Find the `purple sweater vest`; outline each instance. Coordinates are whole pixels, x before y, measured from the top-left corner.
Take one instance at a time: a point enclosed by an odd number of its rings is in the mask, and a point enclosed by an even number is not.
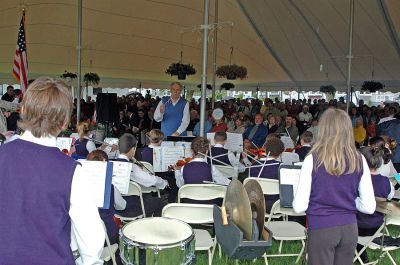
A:
[[[207,164],[206,162],[192,161],[184,166],[183,171],[183,175],[184,183],[187,184],[202,184],[204,180],[205,181],[212,181],[212,170],[211,165]]]
[[[313,170],[312,173],[312,179],[310,199],[308,208],[306,212],[308,220],[308,229],[313,230],[327,228],[352,224],[358,222],[356,217],[357,211],[355,201],[358,196],[358,187],[362,175],[362,171],[349,174],[345,174],[340,176],[334,176],[329,174],[322,164],[320,167]],[[316,164],[316,161],[314,157],[314,168]]]
[[[142,149],[141,156],[141,160],[149,163],[152,165],[153,165],[153,149],[149,147],[145,147]]]
[[[371,215],[366,214],[359,212],[357,212],[357,219],[358,227],[363,228],[369,229],[372,228],[378,228],[383,224],[384,220],[384,214],[383,214],[379,212],[375,211],[375,213]],[[379,174],[375,175],[372,175],[372,185],[373,183],[374,193],[375,197],[378,197],[387,198],[391,191],[391,186],[390,182],[388,178]]]
[[[213,166],[214,165],[224,165],[216,160],[218,160],[228,165],[232,165],[231,164],[228,157],[228,150],[222,147],[211,147],[211,151],[210,155],[211,157],[218,156],[218,157],[214,158],[217,159],[212,161]],[[211,163],[211,162],[209,158],[207,160],[210,165]],[[219,155],[223,155],[223,156],[221,156]],[[222,154],[226,154],[224,155]]]
[[[260,175],[261,179],[262,178],[274,179],[279,180],[279,167],[281,162],[271,159],[273,160],[267,160],[265,164],[266,165],[263,169]],[[257,163],[256,162],[257,167],[251,168],[250,169],[250,176],[253,177],[257,177],[261,169],[261,165],[260,165]],[[267,166],[270,164],[275,164],[273,163],[280,163],[276,165]]]
[[[71,184],[73,176],[77,163],[54,147],[47,147],[22,140],[16,140],[0,147],[0,166],[1,170],[0,181],[0,236],[1,240],[0,247],[0,264],[5,265],[23,264],[60,265],[75,265],[70,247],[71,220],[69,216]],[[17,166],[16,161],[20,161]]]
[[[76,154],[77,156],[84,157],[86,158],[89,153],[86,147],[88,140],[86,139],[82,139],[84,140],[77,139],[75,142]]]

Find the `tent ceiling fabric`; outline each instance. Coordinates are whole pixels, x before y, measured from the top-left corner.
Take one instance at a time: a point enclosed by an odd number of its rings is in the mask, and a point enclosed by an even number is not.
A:
[[[249,74],[247,79],[234,81],[237,87],[284,90],[299,86],[305,89],[318,89],[321,84],[335,84],[339,89],[344,88],[347,70],[347,58],[349,0],[219,0],[219,20],[233,22],[233,27],[225,26],[219,29],[217,65],[229,64],[230,46],[234,47],[232,62],[246,66]],[[97,72],[102,79],[100,86],[121,87],[165,87],[176,78],[164,74],[165,70],[170,63],[178,61],[182,49],[184,62],[193,63],[198,73],[182,82],[191,88],[201,82],[202,32],[190,29],[201,24],[203,19],[203,1],[169,0],[83,0],[83,31],[82,72]],[[11,71],[22,8],[26,9],[26,21],[28,56],[31,78],[41,75],[59,76],[65,70],[76,72],[77,57],[77,1],[67,0],[2,0],[0,11],[0,83],[11,83]],[[354,84],[358,85],[363,80],[370,80],[374,71],[374,80],[381,80],[390,88],[400,89],[400,55],[397,51],[400,26],[400,0],[356,0],[355,10],[353,76]],[[210,23],[214,20],[214,0],[210,4]],[[209,45],[209,74],[211,71],[211,45]],[[217,78],[217,83],[221,84],[227,80]],[[208,39],[212,42],[212,33]]]

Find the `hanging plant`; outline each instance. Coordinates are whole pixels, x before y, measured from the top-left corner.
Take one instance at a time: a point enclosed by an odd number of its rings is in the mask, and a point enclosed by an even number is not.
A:
[[[212,90],[212,88],[211,84],[208,84],[206,85],[207,89]],[[198,84],[197,87],[200,88],[201,88],[201,84]]]
[[[192,75],[196,74],[196,71],[192,64],[183,64],[179,62],[177,63],[173,63],[166,69],[165,73],[170,75],[173,76],[178,76],[178,79],[181,80],[185,80],[187,75]]]
[[[366,91],[372,92],[370,93],[376,92],[384,88],[384,86],[381,82],[371,81],[364,81],[362,85],[361,90]]]
[[[232,83],[224,83],[221,85],[221,89],[229,90],[235,87],[236,86]]]
[[[327,94],[331,94],[333,97],[336,92],[336,88],[332,85],[324,85],[326,86],[321,86],[320,88],[320,92],[326,93]]]
[[[226,78],[229,80],[234,80],[238,78],[243,79],[245,79],[247,76],[247,71],[246,67],[242,66],[239,66],[235,64],[231,64],[229,65],[225,65],[218,67],[216,71],[216,75],[221,78]]]
[[[66,69],[62,75],[60,75],[61,78],[66,79],[68,78],[73,79],[77,78],[77,74],[76,73],[68,72]]]
[[[100,78],[98,74],[96,73],[92,73],[90,72],[85,74],[83,79],[86,84],[86,86],[91,85],[98,85],[100,81]]]

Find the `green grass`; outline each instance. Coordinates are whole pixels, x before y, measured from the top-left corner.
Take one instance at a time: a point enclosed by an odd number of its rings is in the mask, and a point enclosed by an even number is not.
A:
[[[296,257],[272,257],[268,259],[269,265],[280,265],[295,264]],[[298,253],[301,248],[301,243],[293,242],[284,242],[283,246],[282,253]],[[213,265],[222,265],[229,264],[234,265],[236,261],[227,258],[223,253],[221,260],[219,257],[218,251],[218,247],[215,252],[213,261]],[[196,265],[208,265],[208,256],[206,252],[196,252]],[[368,254],[370,261],[378,260],[382,252],[377,251],[368,250]],[[260,265],[265,264],[263,258],[259,258],[256,262],[250,261],[239,261],[239,264],[254,265]],[[279,241],[273,241],[273,245],[267,252],[267,254],[278,254]],[[389,227],[390,232],[392,236],[396,237],[400,236],[400,227]],[[395,251],[391,252],[391,254],[395,261],[400,264],[400,249]],[[377,263],[380,265],[393,265],[386,256]],[[297,263],[301,265],[301,262]]]

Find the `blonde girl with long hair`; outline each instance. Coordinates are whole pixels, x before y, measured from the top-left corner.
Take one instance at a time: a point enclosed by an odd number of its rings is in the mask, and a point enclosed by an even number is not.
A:
[[[318,132],[316,141],[305,160],[302,168],[298,187],[293,204],[293,208],[297,213],[306,212],[308,221],[308,265],[352,265],[358,236],[356,211],[372,215],[376,206],[369,168],[365,158],[356,150],[352,125],[350,118],[345,111],[337,109],[327,109],[321,117],[318,128]]]

